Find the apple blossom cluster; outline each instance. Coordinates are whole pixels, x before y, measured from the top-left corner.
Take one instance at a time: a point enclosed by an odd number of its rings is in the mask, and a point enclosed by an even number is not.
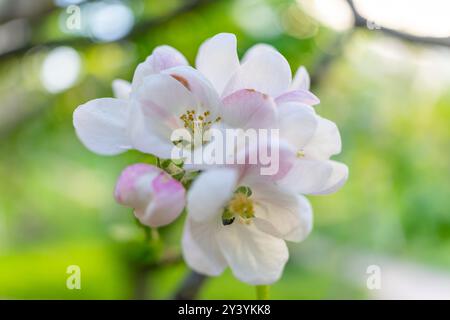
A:
[[[310,80],[306,68],[300,67],[293,78],[289,64],[279,52],[269,45],[259,44],[249,49],[242,59],[238,59],[236,38],[233,34],[221,33],[204,42],[198,52],[194,68],[188,65],[186,58],[174,48],[167,46],[158,46],[145,61],[138,65],[131,82],[116,79],[113,83],[114,98],[93,99],[74,110],[73,121],[79,139],[90,151],[103,155],[114,155],[133,149],[155,156],[165,164],[157,166],[141,163],[131,165],[124,170],[117,181],[115,197],[119,203],[133,208],[136,217],[144,226],[157,227],[170,224],[186,209],[187,214],[182,237],[182,253],[187,264],[196,271],[211,276],[220,275],[228,266],[239,280],[256,285],[269,284],[278,280],[288,259],[287,241],[301,242],[311,232],[313,221],[312,208],[305,195],[333,193],[344,184],[348,176],[348,167],[329,158],[341,152],[340,134],[334,123],[319,116],[313,106],[319,103],[319,99],[309,91]],[[186,148],[184,142],[173,138],[174,130],[186,130],[193,135],[195,131],[239,129],[274,130],[278,133],[277,139],[261,139],[244,148],[238,147],[230,149],[235,156],[243,161],[195,165],[187,165],[184,157],[174,159],[174,148],[196,154],[204,145],[213,143],[202,139]],[[267,164],[245,162],[264,146],[271,151],[277,170],[270,174],[262,174],[261,168]]]

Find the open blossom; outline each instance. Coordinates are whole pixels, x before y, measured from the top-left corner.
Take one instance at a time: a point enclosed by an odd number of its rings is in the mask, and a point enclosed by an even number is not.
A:
[[[154,166],[142,163],[138,163],[130,166],[123,170],[117,182],[115,193],[116,200],[121,204],[134,208],[135,215],[142,224],[152,227],[157,227],[169,224],[177,218],[181,213],[185,205],[185,191],[181,183],[174,179],[164,171]]]
[[[141,130],[141,126],[136,123],[138,119],[142,118],[139,108],[133,107],[133,97],[144,82],[145,78],[152,75],[158,75],[165,70],[178,66],[186,66],[187,62],[183,55],[173,48],[166,46],[161,46],[156,48],[150,56],[137,67],[131,83],[124,80],[115,80],[113,83],[113,90],[116,98],[102,98],[89,101],[76,109],[73,116],[73,122],[78,136],[85,146],[90,150],[96,153],[104,155],[113,155],[121,153],[131,148],[140,149],[144,149],[148,144],[152,142],[133,132],[133,130]]]
[[[184,257],[189,266],[197,271],[211,276],[220,274],[228,265],[236,277],[242,281],[252,284],[269,284],[278,280],[288,259],[288,252],[285,241],[302,241],[312,229],[312,209],[306,198],[276,185],[273,176],[261,176],[257,167],[253,165],[234,165],[236,166],[217,168],[205,171],[194,182],[189,192],[187,201],[188,215],[185,226],[182,243]],[[290,169],[294,156],[291,150],[281,148],[280,169],[276,179],[282,178]]]

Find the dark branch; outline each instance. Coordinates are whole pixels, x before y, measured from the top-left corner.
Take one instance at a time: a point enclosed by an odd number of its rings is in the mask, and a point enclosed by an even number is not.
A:
[[[213,1],[210,0],[186,0],[183,5],[164,16],[140,22],[141,23],[136,24],[129,34],[121,40],[132,39],[145,33],[155,27],[169,22],[181,14],[189,12]],[[91,39],[84,37],[73,37],[73,38],[61,40],[51,41],[43,43],[36,43],[28,42],[21,46],[0,54],[0,59],[4,59],[9,57],[26,53],[28,51],[34,47],[38,46],[53,47],[65,45],[70,46],[75,46],[79,47],[94,44]]]
[[[435,37],[424,37],[416,36],[411,34],[388,28],[379,25],[379,31],[387,35],[414,43],[429,45],[435,45],[439,46],[450,47],[450,37],[445,37],[441,38]],[[354,26],[358,28],[367,28],[369,21],[359,13],[354,4],[353,0],[346,0],[354,16]]]
[[[200,290],[207,278],[206,276],[199,274],[192,270],[185,278],[173,297],[173,299],[178,300],[192,300],[197,297]]]
[[[311,86],[314,87],[321,83],[322,78],[326,75],[328,71],[336,59],[337,59],[342,55],[343,49],[353,34],[354,28],[348,32],[336,35],[335,39],[329,44],[327,49],[316,59],[312,68],[313,72],[311,74]]]

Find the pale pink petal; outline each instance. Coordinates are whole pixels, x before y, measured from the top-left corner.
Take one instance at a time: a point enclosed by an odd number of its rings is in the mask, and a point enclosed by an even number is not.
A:
[[[286,59],[275,49],[267,45],[260,44],[253,47],[248,51],[244,58],[241,66],[231,78],[224,91],[223,97],[241,89],[251,89],[276,97],[288,90],[291,80],[291,72],[290,67]]]
[[[154,166],[147,164],[142,163],[138,163],[129,166],[124,169],[118,179],[117,182],[114,194],[117,202],[124,205],[135,207],[137,203],[135,202],[142,200],[135,196],[142,190],[138,189],[139,185],[138,184],[139,180],[146,176],[150,174],[150,180],[161,172],[161,170]],[[144,199],[144,205],[146,205],[149,199]],[[151,190],[149,183],[147,190],[150,192]],[[139,203],[137,206],[141,206]]]
[[[288,251],[284,240],[272,236],[259,230],[254,224],[247,225],[236,222],[221,228],[217,236],[219,245],[223,254],[235,277],[244,282],[254,285],[270,284],[275,282],[280,278],[285,265],[288,259]]]
[[[177,50],[172,47],[165,45],[156,47],[150,56],[148,56],[146,60],[138,65],[135,71],[132,83],[133,90],[137,90],[142,83],[145,77],[154,74],[156,74],[166,69],[178,66],[184,65],[188,65],[186,58]]]
[[[242,89],[228,96],[223,99],[223,106],[222,113],[224,122],[230,126],[235,128],[248,129],[273,128],[276,124],[276,109],[275,104],[272,98],[259,92],[249,89]]]
[[[301,89],[296,89],[282,94],[275,99],[275,102],[279,105],[285,103],[291,102],[295,102],[304,104],[312,106],[312,105],[316,105],[320,103],[320,101],[314,94],[309,91]]]
[[[73,118],[73,124],[80,140],[87,148],[93,152],[104,155],[113,155],[121,153],[130,148],[130,142],[126,130],[128,118],[128,105],[126,100],[110,98],[97,99],[92,100],[80,106],[74,111]]]
[[[180,215],[184,208],[185,204],[185,190],[182,184],[173,178],[165,172],[161,172],[158,176],[153,179],[152,184],[152,200],[146,210],[145,215],[142,219],[146,224],[155,227],[166,225],[172,222]]]
[[[197,222],[192,219],[188,218],[185,223],[182,240],[182,252],[184,259],[189,267],[200,273],[211,276],[216,276],[222,273],[226,267],[226,262],[222,254],[216,239],[216,233],[218,232],[221,223],[220,216],[216,216],[217,219],[212,219],[205,222]]]
[[[237,155],[238,161],[236,167],[240,173],[240,180],[244,183],[252,183],[255,181],[277,181],[284,178],[290,171],[296,160],[295,150],[292,149],[290,145],[276,139],[273,141],[267,140],[260,140],[255,146],[254,144],[250,145],[248,150],[242,151]],[[238,163],[246,163],[243,165]],[[258,161],[255,163],[255,158]]]
[[[209,39],[204,42],[199,49],[196,59],[196,68],[209,79],[219,94],[222,94],[222,91],[234,72],[239,68],[239,60],[237,54],[237,43],[235,35],[227,33],[220,33]]]
[[[138,163],[130,166],[124,169],[117,182],[115,192],[115,197],[118,203],[134,208],[136,216],[142,224],[152,227],[157,227],[169,224],[181,214],[185,204],[185,191],[181,183],[174,179],[164,171],[154,166],[142,163]]]

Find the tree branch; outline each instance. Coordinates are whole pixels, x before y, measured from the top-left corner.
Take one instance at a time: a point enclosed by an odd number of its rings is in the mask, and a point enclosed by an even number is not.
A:
[[[173,299],[178,300],[192,300],[196,298],[200,290],[204,283],[207,279],[207,277],[198,273],[191,271],[185,278],[173,297]]]
[[[164,16],[140,22],[134,26],[130,33],[119,41],[117,42],[122,42],[127,39],[132,39],[147,32],[152,28],[166,23],[172,20],[179,15],[193,10],[212,2],[212,0],[185,0],[183,5]],[[94,43],[90,38],[84,37],[74,37],[69,39],[49,41],[44,43],[36,43],[28,42],[21,46],[5,52],[0,53],[0,59],[5,59],[9,57],[26,53],[28,51],[34,47],[38,46],[53,47],[66,45],[71,46],[86,46]]]
[[[437,37],[426,37],[416,36],[411,34],[388,28],[381,26],[378,30],[386,35],[401,39],[409,42],[428,45],[435,45],[439,46],[450,47],[450,37],[445,37],[441,38]],[[353,0],[346,0],[354,16],[355,21],[354,26],[358,28],[367,28],[369,21],[359,13],[354,4]]]

